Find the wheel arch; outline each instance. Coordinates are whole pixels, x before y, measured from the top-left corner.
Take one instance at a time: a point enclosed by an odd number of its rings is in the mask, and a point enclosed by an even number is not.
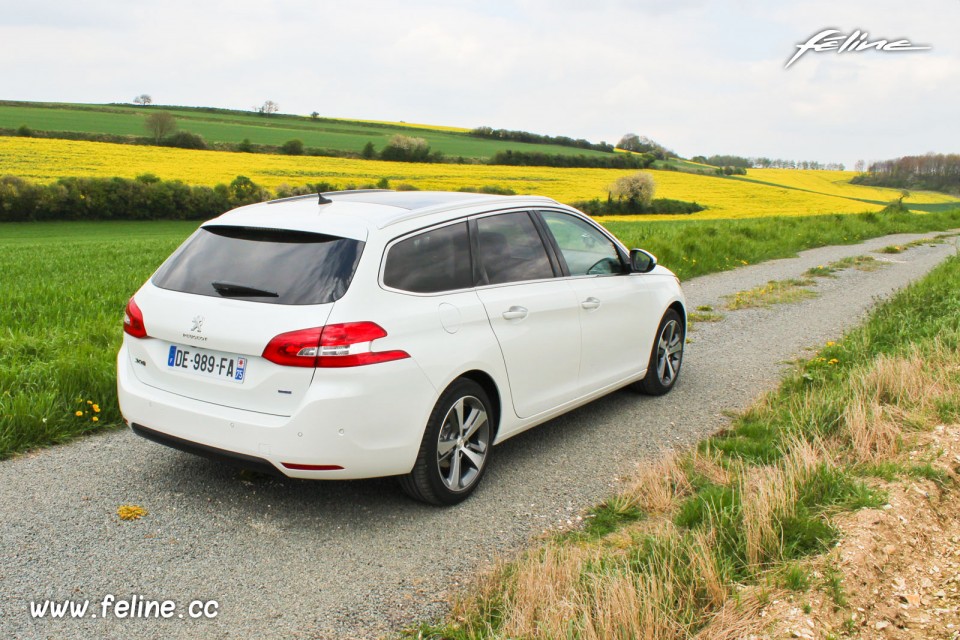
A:
[[[470,380],[480,385],[484,390],[493,406],[492,407],[494,414],[492,422],[494,427],[491,442],[495,439],[499,431],[501,425],[502,407],[502,398],[495,380],[488,373],[475,369],[462,373],[457,379],[462,378]]]
[[[683,303],[678,300],[676,300],[667,307],[668,310],[672,309],[676,311],[680,316],[682,320],[682,324],[685,336],[687,332],[687,315]]]

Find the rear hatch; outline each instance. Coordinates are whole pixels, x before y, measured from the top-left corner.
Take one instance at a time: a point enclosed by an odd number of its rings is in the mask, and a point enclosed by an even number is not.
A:
[[[324,326],[335,303],[349,288],[364,242],[355,239],[305,232],[208,224],[197,231],[164,264],[135,297],[148,337],[139,339],[125,336],[133,371],[144,384],[192,399],[247,410],[283,416],[292,414],[312,381],[314,368],[276,364],[262,357],[265,348],[278,334]]]

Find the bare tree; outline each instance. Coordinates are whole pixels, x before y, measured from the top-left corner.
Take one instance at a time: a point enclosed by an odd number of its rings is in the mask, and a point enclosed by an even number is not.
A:
[[[864,173],[866,165],[865,160],[861,159],[855,162],[854,168],[856,172],[860,173]]]
[[[262,105],[258,107],[254,107],[254,110],[263,115],[271,115],[279,111],[279,105],[275,102],[271,100],[266,100]]]
[[[133,99],[133,103],[139,105],[144,106],[152,104],[152,97],[148,94],[140,94]]]
[[[154,138],[157,145],[166,136],[177,130],[177,124],[175,118],[169,112],[163,111],[159,111],[147,115],[144,123],[147,130]]]

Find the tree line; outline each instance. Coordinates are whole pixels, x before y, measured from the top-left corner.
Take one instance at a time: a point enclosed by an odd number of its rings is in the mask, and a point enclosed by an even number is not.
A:
[[[487,126],[482,126],[470,130],[470,136],[500,140],[506,140],[527,143],[559,145],[611,153],[614,151],[614,147],[606,142],[592,143],[584,139],[575,139],[565,136],[552,136],[537,134],[520,130],[494,129]]]
[[[255,183],[247,176],[238,176],[228,184],[219,184],[213,187],[189,185],[179,180],[163,180],[152,174],[143,174],[133,179],[119,178],[68,177],[46,184],[33,182],[17,176],[7,175],[0,176],[0,223],[7,222],[115,220],[208,220],[237,207],[273,199],[335,191],[374,188],[402,191],[419,190],[409,183],[390,184],[389,179],[383,178],[376,182],[338,184],[325,181],[293,186],[282,184],[271,190]],[[479,187],[463,186],[459,191],[507,195],[513,195],[515,191],[500,185],[484,185]]]
[[[751,158],[733,155],[716,154],[709,156],[700,155],[692,157],[691,161],[720,168],[731,167],[744,169],[751,168],[774,168],[820,170],[831,170],[844,171],[846,166],[842,163],[822,163],[815,161],[800,161],[780,159],[773,159],[765,157],[757,157]]]
[[[960,193],[960,154],[936,154],[930,153],[922,156],[906,156],[890,160],[874,162],[870,164],[867,172],[854,177],[851,182],[858,184],[908,189],[932,190],[953,193]]]
[[[151,174],[144,174],[134,179],[73,177],[63,178],[48,184],[34,183],[19,177],[8,175],[0,176],[0,222],[67,220],[152,220],[156,219],[195,220],[209,219],[233,208],[268,199],[271,195],[269,191],[257,185],[247,177],[239,176],[228,185],[219,184],[214,187],[188,185],[180,181],[164,181]]]

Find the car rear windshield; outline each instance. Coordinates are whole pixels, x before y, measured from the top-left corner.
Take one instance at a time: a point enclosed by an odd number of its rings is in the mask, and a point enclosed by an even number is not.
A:
[[[195,294],[285,305],[305,305],[330,303],[343,296],[350,284],[364,245],[361,241],[334,236],[298,231],[228,226],[209,226],[201,228],[178,249],[161,267],[151,281],[159,288]]]

